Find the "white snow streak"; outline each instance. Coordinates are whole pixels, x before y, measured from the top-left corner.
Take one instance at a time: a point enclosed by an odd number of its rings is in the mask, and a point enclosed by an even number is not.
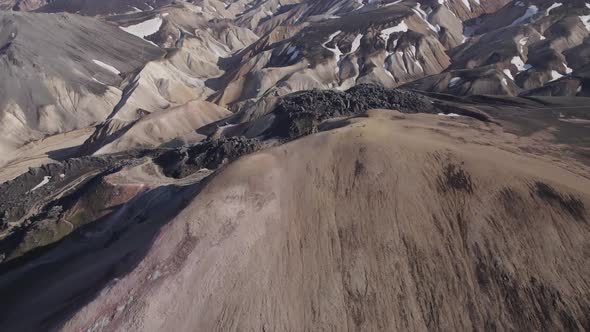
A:
[[[156,17],[138,24],[125,27],[119,27],[123,30],[129,33],[144,39],[146,37],[158,32],[163,22],[162,18],[160,16],[156,16]]]
[[[38,184],[30,190],[27,192],[32,192],[42,187],[48,183],[52,177],[50,176],[44,176],[43,180]]]
[[[106,84],[105,83],[101,81],[96,79],[97,78],[92,77],[93,81],[94,81],[102,85],[106,85],[104,86],[108,85]]]
[[[336,59],[336,67],[335,69],[337,74],[339,71],[339,66],[338,64],[342,55],[342,53],[337,44],[335,42],[335,46],[336,47],[332,48],[327,47],[327,43],[328,45],[335,37],[341,33],[341,31],[339,30],[330,35],[328,40],[324,43],[322,45],[324,48],[332,52],[334,55]]]
[[[290,55],[289,61],[293,61],[299,55],[299,51],[298,51],[296,46],[294,45],[290,45],[287,49],[286,54],[289,55]]]
[[[115,74],[116,75],[120,74],[120,71],[118,70],[114,67],[110,65],[95,59],[94,58],[93,62],[103,68]]]
[[[549,15],[550,11],[563,5],[561,4],[563,3],[555,3],[551,5],[546,11],[546,15]]]
[[[461,82],[461,78],[459,77],[454,77],[450,79],[448,86],[450,88],[452,88],[456,86]]]
[[[523,60],[519,56],[515,56],[511,59],[511,63],[514,64],[519,72],[524,71],[525,71],[531,68],[532,66],[528,64],[525,64]]]
[[[563,77],[563,75],[562,75],[558,72],[554,70],[551,71],[551,75],[552,79],[548,82],[551,82],[559,79]]]
[[[538,7],[532,5],[530,6],[529,6],[523,15],[519,18],[512,22],[511,26],[517,25],[529,20],[531,18],[538,13]]]
[[[352,44],[350,53],[353,53],[359,49],[361,40],[363,36],[363,34],[358,34],[353,41]]]
[[[299,54],[299,51],[297,50],[295,50],[290,57],[289,61],[292,61],[296,59]]]
[[[455,113],[447,113],[449,114],[442,113],[438,113],[439,116],[454,117],[460,117],[460,115]]]
[[[290,45],[287,49],[287,55],[292,54],[295,50],[296,52],[296,46],[294,45]]]
[[[413,11],[426,23],[429,28],[435,32],[440,32],[440,26],[433,26],[428,20],[428,16],[425,11],[421,9],[419,2],[415,7],[412,8]]]
[[[472,11],[471,6],[469,2],[469,0],[462,0],[464,4],[469,11]]]
[[[405,24],[404,20],[397,25],[396,26],[385,29],[380,32],[380,37],[385,41],[385,45],[387,46],[388,40],[391,34],[398,32],[407,32],[409,27]]]

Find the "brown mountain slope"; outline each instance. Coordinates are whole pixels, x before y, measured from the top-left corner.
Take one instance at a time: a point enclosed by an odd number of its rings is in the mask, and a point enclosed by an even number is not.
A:
[[[66,332],[99,326],[110,331],[140,330],[145,331],[174,330],[232,331],[251,330],[481,330],[485,328],[570,330],[590,328],[589,239],[590,180],[542,159],[519,153],[505,142],[508,135],[472,119],[424,115],[404,115],[389,111],[370,111],[368,116],[331,124],[335,128],[245,158],[224,168],[159,234],[141,262],[132,272],[115,280],[62,327]],[[134,234],[128,233],[115,242],[115,246],[128,246]],[[89,258],[107,254],[101,251],[90,254]],[[71,275],[68,282],[81,282]],[[120,252],[111,246],[111,255]]]

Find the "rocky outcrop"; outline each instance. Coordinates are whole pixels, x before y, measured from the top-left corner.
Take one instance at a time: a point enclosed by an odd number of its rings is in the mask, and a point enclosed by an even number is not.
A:
[[[282,99],[270,114],[274,119],[272,126],[262,134],[272,137],[283,137],[291,139],[317,132],[319,124],[328,119],[342,117],[346,117],[365,112],[370,109],[378,108],[399,110],[404,113],[437,113],[436,109],[428,98],[413,92],[401,90],[390,90],[374,85],[359,85],[343,93],[317,90],[297,93]]]
[[[249,139],[243,137],[215,138],[211,139],[188,148],[180,148],[170,151],[164,153],[154,160],[156,164],[160,166],[164,174],[170,177],[177,178],[183,178],[200,170],[207,169],[216,169],[221,166],[233,161],[242,156],[256,151],[260,149],[261,143],[255,139]]]

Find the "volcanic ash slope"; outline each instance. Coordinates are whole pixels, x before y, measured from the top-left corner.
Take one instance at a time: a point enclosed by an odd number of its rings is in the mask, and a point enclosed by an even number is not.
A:
[[[109,330],[126,331],[197,330],[201,331],[286,330],[460,330],[492,328],[507,329],[588,329],[590,301],[589,227],[590,181],[549,163],[502,148],[501,137],[477,120],[430,115],[405,115],[391,111],[370,111],[367,116],[330,124],[334,128],[241,159],[222,170],[187,207],[164,228],[139,266],[101,293],[63,326],[66,331],[82,330],[100,323]]]

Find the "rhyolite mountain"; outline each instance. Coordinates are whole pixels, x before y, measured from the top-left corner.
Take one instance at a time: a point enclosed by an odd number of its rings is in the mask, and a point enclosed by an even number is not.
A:
[[[1,326],[8,331],[230,331],[555,330],[590,331],[590,116],[590,3],[579,0],[557,2],[545,0],[200,0],[188,1],[0,0],[0,270]]]

